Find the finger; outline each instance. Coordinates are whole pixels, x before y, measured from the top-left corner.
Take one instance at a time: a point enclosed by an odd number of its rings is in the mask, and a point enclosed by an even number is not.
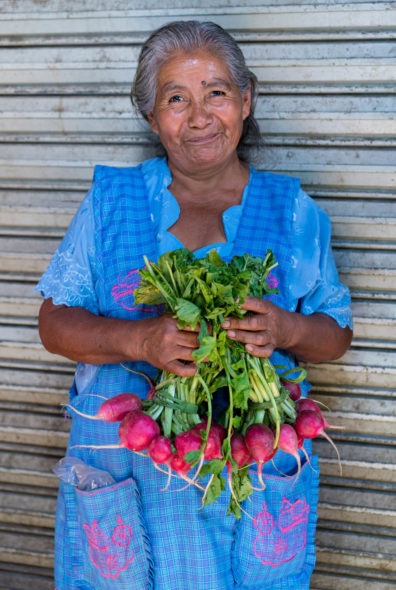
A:
[[[274,351],[274,347],[272,345],[262,346],[264,347],[253,345],[255,344],[247,344],[246,347],[247,352],[253,356],[263,358],[267,358],[271,356],[271,355]]]
[[[229,318],[221,325],[228,331],[238,331],[242,330],[249,331],[262,331],[264,328],[264,319],[262,315],[258,315],[250,315],[243,318]]]
[[[261,331],[253,332],[255,331],[235,330],[227,331],[227,335],[233,340],[246,344],[261,347],[272,346],[272,338],[270,333],[266,331]]]
[[[199,344],[198,339],[198,337],[196,333],[181,332],[180,331],[176,338],[175,343],[180,347],[184,347],[188,348],[193,349],[197,348]]]
[[[165,369],[175,375],[183,377],[187,377],[192,376],[196,373],[197,367],[194,363],[184,363],[179,360],[173,360],[166,365]]]
[[[272,306],[271,302],[261,299],[253,297],[246,297],[244,302],[241,306],[243,309],[254,312],[262,314],[268,313]]]

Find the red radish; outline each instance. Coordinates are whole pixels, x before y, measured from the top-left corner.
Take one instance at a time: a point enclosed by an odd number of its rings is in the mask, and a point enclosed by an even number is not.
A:
[[[160,426],[155,422],[151,416],[140,411],[134,411],[125,415],[120,424],[118,431],[121,446],[133,451],[139,451],[147,449],[154,438],[160,435]]]
[[[238,433],[234,433],[231,438],[230,444],[231,446],[231,454],[232,458],[240,468],[248,464],[252,461],[252,457],[247,447],[244,439],[242,435]]]
[[[148,448],[149,454],[154,463],[165,464],[168,462],[172,455],[172,448],[171,443],[169,439],[163,435],[160,435],[153,439]]]
[[[318,413],[322,416],[322,412],[318,404],[313,400],[309,398],[302,398],[297,401],[295,406],[297,413],[301,412],[302,411],[309,410],[314,411]]]
[[[282,384],[284,388],[288,390],[290,398],[294,401],[297,401],[301,396],[302,391],[301,390],[301,386],[297,383],[292,382],[288,381],[282,381]]]
[[[289,424],[285,423],[280,426],[280,430],[278,442],[278,448],[283,451],[291,455],[296,459],[298,466],[298,474],[301,469],[301,463],[300,456],[298,451],[299,447],[299,438],[295,429]]]
[[[226,435],[226,430],[223,426],[216,422],[211,422],[210,431],[212,431],[216,433],[220,438],[221,442],[225,439]],[[198,431],[199,432],[203,431],[202,430],[206,431],[207,429],[207,420],[205,420],[200,423],[194,426],[193,429]]]
[[[257,423],[249,426],[245,434],[245,443],[254,460],[257,462],[258,466],[257,472],[259,481],[263,489],[266,487],[262,479],[262,471],[264,463],[272,459],[278,449],[274,448],[275,441],[275,437],[271,429],[263,423]]]
[[[312,439],[321,436],[327,439],[329,443],[333,446],[337,454],[340,472],[342,472],[340,457],[337,447],[329,435],[325,432],[325,428],[329,426],[327,422],[322,415],[322,414],[316,411],[307,409],[300,412],[298,412],[295,424],[295,429],[298,435],[299,436],[305,439]]]
[[[308,409],[304,409],[298,413],[295,423],[295,427],[297,434],[306,439],[312,439],[322,435],[325,427],[325,422],[321,414],[314,410]]]
[[[73,445],[73,448],[108,449],[115,449],[122,448],[137,452],[142,451],[148,448],[153,439],[160,435],[160,427],[151,416],[139,410],[127,413],[121,421],[118,430],[120,444],[102,445]]]
[[[91,415],[82,413],[74,407],[69,405],[67,407],[71,409],[77,414],[89,419],[98,420],[102,420],[108,422],[116,422],[121,421],[126,414],[130,412],[142,409],[142,400],[135,393],[122,393],[108,399],[101,404],[96,415]]]
[[[220,437],[216,431],[210,429],[206,442],[204,449],[204,459],[208,460],[219,459],[223,458],[222,447],[222,442]]]
[[[222,448],[222,443],[226,436],[226,429],[221,425],[215,422],[212,422],[209,431],[204,451],[204,459],[209,460],[216,459],[220,459],[223,457]],[[192,430],[198,432],[202,437],[202,431],[206,432],[208,424],[206,419],[200,423],[194,426]]]
[[[202,446],[202,437],[198,432],[193,429],[177,434],[174,441],[174,444],[177,452],[180,457],[184,459],[186,454],[192,451],[197,451],[201,450]]]
[[[185,477],[188,471],[190,470],[191,466],[186,460],[177,453],[173,454],[170,460],[169,464],[172,470],[173,470],[182,477]]]

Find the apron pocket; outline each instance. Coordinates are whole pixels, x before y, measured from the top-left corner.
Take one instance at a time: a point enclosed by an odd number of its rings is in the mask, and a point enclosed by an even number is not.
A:
[[[75,531],[80,549],[79,555],[74,554],[70,556],[74,561],[72,567],[77,578],[71,587],[80,589],[105,590],[149,590],[152,586],[152,567],[150,546],[143,524],[139,493],[133,479],[128,479],[114,485],[87,492],[76,489],[74,496],[77,519]]]
[[[236,524],[235,533],[235,540],[232,559],[236,588],[243,590],[258,590],[264,587],[277,589],[290,588],[309,588],[309,579],[315,564],[315,536],[319,478],[317,459],[314,455],[309,463],[305,463],[298,477],[276,476],[272,475],[263,477],[266,487],[263,491],[255,491],[243,507],[253,518],[244,515]],[[257,477],[253,472],[252,481],[254,486],[258,488]]]

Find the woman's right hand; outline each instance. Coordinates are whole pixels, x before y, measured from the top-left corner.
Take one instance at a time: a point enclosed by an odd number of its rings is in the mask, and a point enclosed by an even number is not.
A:
[[[180,376],[191,376],[195,374],[197,368],[193,361],[192,353],[198,348],[198,330],[186,329],[179,329],[177,325],[177,321],[169,315],[165,314],[157,317],[139,321],[141,332],[139,339],[141,343],[140,347],[142,354],[141,360],[145,360],[154,366]]]
[[[166,370],[180,376],[193,376],[196,370],[192,355],[193,351],[198,347],[198,336],[197,331],[187,329],[183,330],[178,329],[176,320],[168,315],[138,320],[128,320],[94,315],[82,307],[68,307],[64,305],[54,305],[52,299],[45,299],[41,306],[39,316],[39,332],[44,347],[50,352],[75,361],[97,365],[134,361],[145,361],[160,369]]]

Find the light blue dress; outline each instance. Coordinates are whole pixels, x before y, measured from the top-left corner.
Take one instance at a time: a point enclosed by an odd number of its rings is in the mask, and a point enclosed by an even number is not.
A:
[[[109,445],[117,442],[117,427],[73,415],[69,452],[97,467],[111,472],[117,484],[90,493],[79,491],[62,482],[59,495],[56,534],[56,590],[262,590],[308,590],[310,577],[315,561],[315,531],[318,494],[318,475],[316,457],[304,465],[298,478],[290,477],[296,470],[295,460],[278,451],[275,465],[265,466],[266,489],[253,495],[246,504],[248,515],[239,520],[225,514],[230,497],[225,492],[218,502],[201,509],[201,492],[192,486],[182,491],[180,482],[174,480],[165,492],[166,476],[149,465],[146,459],[123,449],[94,451],[74,445]],[[137,263],[143,253],[158,255],[183,245],[168,231],[179,215],[177,202],[168,190],[171,176],[165,159],[153,159],[126,173],[116,169],[98,170],[98,176],[37,287],[45,297],[52,297],[55,304],[84,307],[93,313],[129,318],[139,313],[133,302]],[[319,312],[328,314],[342,326],[352,325],[349,291],[339,281],[330,246],[330,223],[326,214],[291,179],[258,173],[252,167],[250,181],[245,190],[241,204],[224,212],[223,219],[227,242],[210,245],[194,253],[201,257],[213,246],[225,260],[238,250],[255,252],[261,248],[263,234],[273,243],[280,259],[278,280],[282,289],[273,301],[290,310],[308,314]],[[78,363],[70,402],[84,413],[95,414],[101,401],[94,394],[111,396],[128,388],[144,396],[148,388],[144,380],[130,380],[128,372],[116,365],[94,366]],[[277,350],[273,356],[274,364],[294,366],[294,359]],[[130,228],[144,228],[140,236]],[[277,218],[284,234],[278,232]],[[258,486],[253,470],[253,484]]]

